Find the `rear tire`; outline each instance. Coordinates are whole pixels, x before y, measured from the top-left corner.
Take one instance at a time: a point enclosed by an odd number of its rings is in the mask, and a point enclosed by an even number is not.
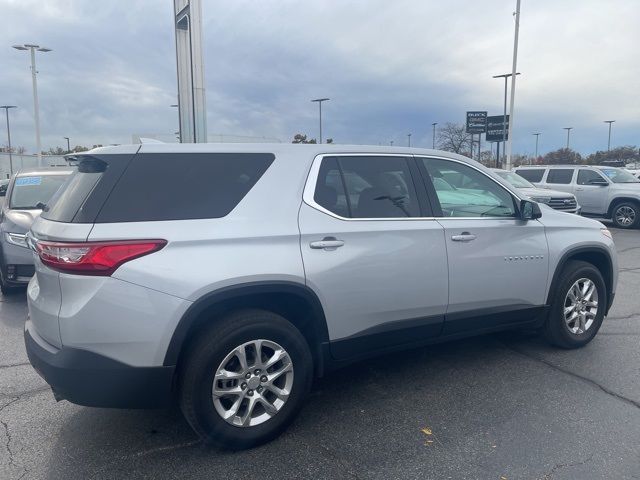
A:
[[[543,330],[543,334],[549,342],[559,347],[568,349],[579,348],[589,343],[596,335],[602,323],[607,303],[607,294],[603,277],[597,268],[590,263],[575,260],[567,263],[559,277],[556,291],[553,297],[549,314]]]
[[[264,310],[244,310],[230,314],[207,330],[190,346],[179,372],[179,397],[181,410],[194,431],[207,442],[226,449],[245,449],[264,443],[278,436],[293,420],[299,411],[311,387],[313,372],[313,360],[306,340],[292,324],[279,315]],[[243,354],[245,358],[244,363],[240,359]],[[277,358],[281,359],[269,366]]]
[[[631,229],[636,227],[640,221],[640,209],[637,203],[625,201],[615,205],[612,210],[612,220],[615,226],[622,229]]]

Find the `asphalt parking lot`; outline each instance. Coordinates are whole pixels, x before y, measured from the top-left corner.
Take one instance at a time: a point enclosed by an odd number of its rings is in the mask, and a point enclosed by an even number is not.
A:
[[[615,304],[594,342],[578,351],[558,351],[531,335],[514,333],[485,336],[383,357],[338,371],[316,382],[310,398],[295,424],[279,440],[246,452],[224,452],[200,444],[178,411],[127,411],[86,408],[54,400],[50,390],[28,363],[22,337],[26,308],[24,293],[0,299],[0,479],[187,478],[263,479],[298,478],[535,479],[640,479],[640,231],[614,231],[620,262],[620,277]]]

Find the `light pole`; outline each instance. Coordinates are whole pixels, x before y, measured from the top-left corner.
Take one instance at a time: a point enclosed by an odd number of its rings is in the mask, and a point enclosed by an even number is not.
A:
[[[314,99],[310,101],[313,102],[317,102],[319,106],[319,143],[322,144],[322,102],[330,100],[330,98],[317,98],[319,99]]]
[[[67,154],[71,152],[70,147],[70,138],[68,137],[64,137],[62,138],[66,139],[67,143]]]
[[[534,133],[532,134],[536,137],[535,146],[535,157],[537,161],[538,155],[538,145],[539,135],[540,137],[541,133]]]
[[[506,152],[507,128],[507,84],[508,78],[512,76],[512,72],[507,74],[497,75],[493,76],[493,78],[504,78],[504,99],[503,122],[503,156]],[[498,146],[498,161],[500,161],[499,154],[499,143]],[[515,75],[521,75],[518,71]]]
[[[7,131],[8,145],[10,165],[10,174],[12,175],[13,171],[12,162],[12,150],[10,132],[9,114],[8,113],[9,109],[18,107],[11,105],[2,105],[4,106],[0,106],[0,108],[5,108],[6,118]]]
[[[608,120],[603,122],[609,124],[608,137],[608,146],[607,151],[610,151],[611,137],[611,133],[612,123],[616,122],[614,121],[616,120]]]
[[[411,147],[411,135],[413,134],[409,133],[407,134],[408,140],[408,147]]]
[[[432,148],[435,149],[435,144],[436,128],[437,122],[433,122],[435,123],[432,123],[433,130],[432,143]]]
[[[13,45],[13,48],[23,51],[30,51],[31,62],[32,80],[34,104],[34,112],[36,136],[37,157],[39,166],[42,166],[42,159],[40,135],[39,106],[37,88],[37,73],[35,59],[35,51],[43,52],[50,52],[51,49],[32,44],[26,44],[22,45]]]
[[[394,142],[392,139],[390,142],[390,146],[393,146]]]
[[[574,128],[572,127],[563,127],[563,129],[567,130],[567,140],[566,147],[567,151],[569,149],[570,141],[570,131]]]
[[[521,0],[516,0],[516,10],[513,15],[515,20],[514,37],[513,57],[512,62],[511,81],[510,104],[509,132],[506,153],[506,169],[510,171],[511,165],[511,159],[513,139],[514,106],[515,100],[515,94],[517,70],[517,58],[519,33],[520,13],[520,8]]]

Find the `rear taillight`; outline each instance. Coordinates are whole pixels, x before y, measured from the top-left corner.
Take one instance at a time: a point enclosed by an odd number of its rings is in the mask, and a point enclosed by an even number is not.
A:
[[[121,265],[136,258],[158,251],[166,245],[166,240],[133,240],[131,241],[87,242],[69,243],[42,241],[38,241],[35,245],[37,253],[42,263],[57,271],[82,275],[90,275],[109,276]]]

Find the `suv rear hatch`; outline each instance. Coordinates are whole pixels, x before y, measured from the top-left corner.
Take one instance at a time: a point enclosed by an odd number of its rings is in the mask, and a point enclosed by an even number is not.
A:
[[[93,223],[100,209],[113,187],[135,154],[129,154],[89,155],[77,157],[78,167],[53,197],[38,219],[33,224],[29,234],[31,247],[35,252],[37,243],[42,241],[65,242],[83,242],[87,240],[93,227]],[[36,331],[45,341],[59,348],[62,344],[58,320],[62,303],[62,291],[59,272],[44,265],[38,255],[34,253],[35,276],[28,289],[30,316]]]

